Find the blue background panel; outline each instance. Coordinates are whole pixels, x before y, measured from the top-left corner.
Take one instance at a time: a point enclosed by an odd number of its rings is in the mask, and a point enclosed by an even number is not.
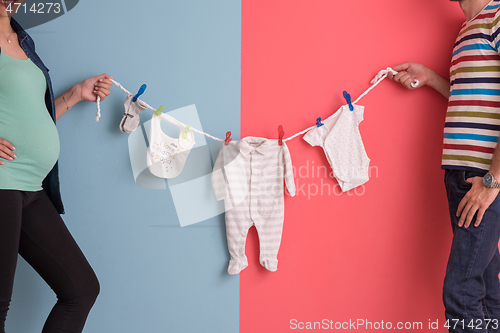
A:
[[[96,272],[101,284],[101,293],[87,321],[85,332],[232,332],[237,332],[239,323],[239,277],[230,276],[226,273],[228,258],[223,215],[181,229],[169,190],[144,189],[135,184],[129,156],[128,135],[119,131],[126,94],[113,85],[112,95],[102,103],[102,116],[99,123],[94,123],[96,109],[93,103],[81,102],[58,121],[61,144],[60,162],[62,193],[67,213],[63,218]],[[204,131],[224,139],[226,130],[231,130],[234,138],[239,138],[240,110],[240,80],[241,6],[239,1],[221,0],[148,1],[112,0],[99,2],[83,0],[70,11],[56,19],[28,30],[35,41],[38,53],[50,70],[56,96],[86,78],[106,72],[128,89],[134,92],[145,82],[149,87],[141,98],[154,107],[164,104],[167,111],[195,104]],[[54,294],[28,265],[20,258],[15,283],[13,298],[7,321],[7,332],[39,332],[55,300]],[[151,118],[152,110],[141,113],[142,124]]]

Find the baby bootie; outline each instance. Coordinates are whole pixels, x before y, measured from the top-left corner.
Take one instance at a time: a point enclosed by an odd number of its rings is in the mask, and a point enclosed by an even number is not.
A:
[[[134,131],[138,127],[140,120],[139,114],[147,109],[147,105],[143,102],[137,98],[136,102],[132,102],[134,95],[129,94],[126,99],[124,103],[125,113],[120,124],[120,130],[125,133],[130,133]]]

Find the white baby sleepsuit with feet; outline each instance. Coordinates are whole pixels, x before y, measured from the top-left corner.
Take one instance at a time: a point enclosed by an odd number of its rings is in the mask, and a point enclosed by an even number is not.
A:
[[[358,127],[363,118],[364,106],[353,105],[354,110],[350,112],[349,105],[344,105],[335,113],[324,121],[323,126],[313,128],[304,135],[303,139],[308,142],[311,146],[319,146],[323,148],[328,161],[332,168],[334,176],[337,180],[343,192],[350,190],[367,182],[370,179],[368,173],[370,160],[366,153]]]
[[[259,236],[260,246],[260,264],[270,271],[276,271],[278,262],[277,256],[280,245],[284,218],[284,181],[291,196],[295,196],[295,187],[290,153],[285,143],[280,146],[277,140],[253,137],[247,137],[238,142],[232,141],[227,145],[223,145],[215,164],[212,179],[214,190],[218,200],[225,199],[226,217],[226,229],[229,251],[231,257],[227,273],[234,275],[239,273],[249,265],[245,252],[245,243],[249,228],[255,225]]]

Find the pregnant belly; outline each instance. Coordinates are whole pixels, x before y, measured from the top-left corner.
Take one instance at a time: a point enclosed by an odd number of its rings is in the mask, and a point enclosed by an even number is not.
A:
[[[13,162],[18,163],[23,163],[33,167],[33,169],[39,169],[39,171],[45,175],[51,170],[58,158],[60,146],[58,134],[56,130],[44,133],[37,133],[34,135],[28,135],[20,142],[14,144],[16,148],[14,152],[17,157]]]
[[[16,149],[14,151],[17,157],[11,161],[5,161],[4,165],[0,167],[0,188],[8,188],[29,191],[36,191],[41,189],[41,185],[43,180],[53,167],[58,159],[60,148],[59,136],[54,122],[44,124],[43,131],[39,128],[35,129],[25,128],[13,136],[10,141],[7,137],[6,140],[12,143]]]

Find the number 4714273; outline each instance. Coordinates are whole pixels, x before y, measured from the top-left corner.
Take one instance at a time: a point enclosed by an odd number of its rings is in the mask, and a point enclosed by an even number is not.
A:
[[[21,10],[21,13],[26,13],[30,12],[36,14],[47,14],[52,12],[56,14],[61,12],[61,3],[33,3],[29,9],[25,2],[24,4],[16,3],[9,3],[6,9],[7,12],[12,13],[12,12],[17,13]],[[14,10],[13,5],[16,6],[15,11]]]
[[[499,326],[499,319],[484,319],[472,319],[467,323],[463,318],[462,320],[456,319],[447,319],[444,327],[448,328],[449,330],[453,329],[454,330],[458,328],[465,331],[465,326],[472,330],[476,330],[487,329],[491,327],[493,330],[497,330]]]

